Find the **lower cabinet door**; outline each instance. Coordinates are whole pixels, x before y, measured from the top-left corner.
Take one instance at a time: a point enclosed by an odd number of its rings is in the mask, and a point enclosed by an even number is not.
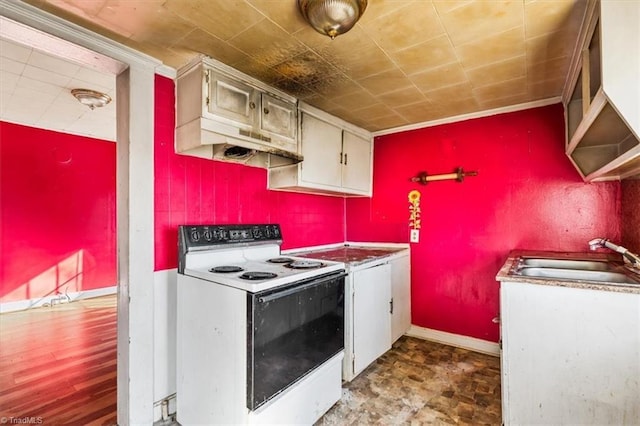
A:
[[[390,349],[391,336],[390,305],[391,296],[390,279],[391,268],[389,264],[385,264],[354,272],[353,283],[354,288],[353,297],[353,352],[354,356],[353,363],[353,370],[355,376],[362,371],[377,358]]]

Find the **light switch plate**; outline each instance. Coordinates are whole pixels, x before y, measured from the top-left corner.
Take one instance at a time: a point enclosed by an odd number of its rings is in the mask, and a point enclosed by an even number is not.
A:
[[[418,243],[419,241],[419,230],[417,229],[411,229],[410,234],[410,242],[414,243]]]

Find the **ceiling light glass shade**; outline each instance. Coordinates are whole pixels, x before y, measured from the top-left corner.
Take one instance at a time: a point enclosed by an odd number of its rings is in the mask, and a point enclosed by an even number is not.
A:
[[[365,10],[367,5],[367,0],[298,0],[298,4],[301,12],[306,21],[317,31],[323,34],[327,35],[333,39],[338,35],[345,33],[351,29],[361,17]]]
[[[92,110],[97,107],[102,107],[106,105],[112,101],[111,97],[106,94],[88,89],[72,89],[71,93],[78,101],[84,105],[88,106]]]

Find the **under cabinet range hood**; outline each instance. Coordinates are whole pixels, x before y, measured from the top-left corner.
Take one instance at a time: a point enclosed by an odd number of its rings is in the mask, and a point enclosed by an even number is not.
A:
[[[176,148],[177,152],[208,159],[234,162],[253,166],[267,168],[277,167],[299,163],[303,160],[303,156],[294,152],[279,148],[276,144],[261,140],[258,135],[243,135],[243,130],[202,118],[199,118],[177,128],[176,133]],[[237,137],[229,136],[229,133],[233,134]]]
[[[177,95],[176,152],[214,160],[229,161],[260,167],[271,168],[295,164],[301,162],[303,158],[298,149],[297,126],[297,100],[292,96],[285,94],[210,58],[201,57],[179,71],[176,85]]]

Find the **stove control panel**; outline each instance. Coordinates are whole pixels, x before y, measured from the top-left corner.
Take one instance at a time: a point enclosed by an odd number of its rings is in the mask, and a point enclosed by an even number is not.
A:
[[[179,227],[179,243],[185,245],[180,249],[199,248],[222,245],[242,243],[269,242],[280,243],[282,240],[280,226],[276,224],[262,224],[258,225],[184,225]]]

